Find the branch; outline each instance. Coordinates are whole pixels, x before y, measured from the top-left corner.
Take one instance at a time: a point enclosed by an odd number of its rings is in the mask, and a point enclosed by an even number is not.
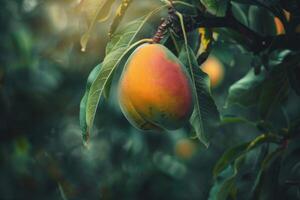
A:
[[[272,50],[277,49],[286,49],[299,50],[300,38],[300,33],[293,33],[284,35],[270,36],[263,36],[259,34],[240,22],[234,17],[232,13],[231,4],[229,4],[227,10],[225,17],[216,17],[207,12],[204,6],[200,7],[196,16],[184,16],[184,20],[186,24],[186,31],[190,32],[201,27],[208,28],[228,28],[240,34],[245,40],[247,44],[247,48],[255,53],[258,53],[264,50],[268,49]],[[176,34],[177,32],[180,36],[180,30],[175,30]]]

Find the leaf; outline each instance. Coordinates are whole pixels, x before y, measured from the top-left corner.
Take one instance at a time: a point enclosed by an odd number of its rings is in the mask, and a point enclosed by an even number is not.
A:
[[[284,150],[282,157],[281,163],[281,167],[279,177],[279,181],[278,181],[280,185],[285,185],[290,188],[291,187],[298,185],[299,187],[300,183],[300,162],[299,158],[300,152],[300,137],[296,138],[295,138],[289,142],[288,146]]]
[[[91,128],[92,128],[95,116],[100,99],[104,94],[106,85],[111,83],[110,82],[111,78],[116,68],[120,63],[127,53],[132,49],[145,41],[140,41],[128,47],[119,48],[118,50],[112,52],[106,56],[103,62],[103,66],[100,71],[97,77],[91,86],[90,91],[87,98],[86,115],[87,129],[87,133],[91,132]]]
[[[264,9],[272,13],[276,16],[279,16],[282,9],[280,5],[279,7],[276,1],[277,0],[273,1],[256,0],[250,0],[252,1],[246,0],[235,0],[236,3],[244,4],[248,5],[252,5],[263,8]],[[280,19],[282,19],[281,17],[280,15]]]
[[[253,105],[257,103],[259,94],[260,94],[260,86],[264,80],[266,76],[262,73],[258,75],[255,75],[254,71],[252,68],[244,77],[232,85],[229,90],[229,94],[227,98],[226,107],[233,104],[238,104],[244,106],[249,106]]]
[[[97,22],[102,22],[106,21],[109,17],[112,10],[112,7],[116,0],[82,0],[77,7],[79,7],[80,12],[87,18],[88,22],[91,22],[94,18],[95,14],[97,17]],[[97,12],[99,8],[99,6],[101,7],[102,5],[101,11]]]
[[[206,135],[211,129],[214,126],[218,123],[220,118],[219,116],[219,112],[215,103],[211,95],[210,86],[210,82],[207,74],[203,72],[200,68],[198,64],[195,56],[193,52],[189,46],[188,46],[186,34],[182,14],[177,13],[180,19],[182,30],[184,35],[185,45],[179,57],[183,64],[188,67],[191,77],[193,90],[195,95],[194,102],[195,107],[192,115],[190,119],[190,122],[199,140],[207,147],[209,146],[208,140]]]
[[[81,38],[80,42],[81,46],[81,50],[84,51],[86,50],[86,47],[92,31],[98,19],[103,20],[106,16],[102,14],[107,12],[106,10],[111,7],[115,0],[108,0],[104,1],[104,0],[99,1],[91,0],[84,0],[82,4],[81,3],[82,9],[85,9],[85,13],[87,14],[89,23],[88,28],[88,29]]]
[[[140,18],[129,23],[117,32],[113,34],[111,39],[107,45],[106,48],[105,54],[107,55],[114,51],[118,50],[120,48],[128,47],[129,43],[132,43],[136,38],[141,29],[145,24],[147,20],[151,17],[151,15],[159,11],[162,7],[159,8],[154,10],[147,15]]]
[[[108,19],[111,14],[112,9],[112,5],[117,1],[115,0],[107,0],[104,5],[101,12],[99,14],[97,18],[98,22],[104,22]]]
[[[249,21],[245,11],[246,10],[242,8],[246,6],[244,6],[242,5],[232,1],[232,10],[234,17],[238,20],[243,24],[247,26],[249,25]]]
[[[256,32],[262,35],[272,35],[276,34],[276,31],[274,23],[274,17],[266,10],[256,6],[250,6],[249,11],[249,17],[248,15],[249,23],[249,27]],[[265,20],[260,20],[263,19]]]
[[[248,119],[240,117],[234,116],[225,116],[223,117],[222,118],[220,124],[221,125],[231,124],[236,123],[243,124],[241,123],[247,124],[252,126],[256,126],[257,125],[253,122],[248,120]]]
[[[207,28],[199,28],[200,40],[200,46],[197,53],[196,57],[198,58],[198,64],[200,64],[201,65],[208,57],[210,53],[211,48],[213,39],[213,34],[211,29]]]
[[[234,192],[235,186],[235,182],[239,171],[248,152],[254,149],[260,145],[266,142],[273,141],[277,140],[276,136],[263,134],[251,141],[237,146],[232,148],[228,149],[219,160],[214,168],[213,173],[215,179],[215,183],[211,191],[210,190],[210,195],[209,200],[226,200],[228,196]],[[223,174],[227,175],[220,181],[217,177],[222,179]]]
[[[111,41],[106,50],[107,53],[103,61],[101,70],[95,80],[92,84],[87,98],[86,109],[86,120],[87,128],[86,132],[90,133],[94,120],[96,112],[100,99],[104,94],[107,89],[105,88],[110,86],[111,80],[115,70],[122,60],[130,50],[143,43],[153,41],[150,39],[146,39],[133,43],[136,39],[137,35],[148,19],[154,14],[159,11],[163,8],[165,8],[165,5],[154,10],[147,15],[133,22],[124,29],[118,34],[114,35]]]
[[[265,66],[271,65],[275,65],[269,73],[266,78],[262,84],[261,89],[261,94],[258,100],[258,106],[261,118],[266,119],[271,115],[274,110],[281,106],[280,104],[287,98],[289,90],[288,71],[291,67],[295,66],[299,61],[298,55],[291,55],[291,53],[288,49],[275,54],[275,58],[270,58],[269,60],[270,64],[266,63]]]
[[[196,15],[197,13],[197,6],[194,5],[198,3],[199,2],[192,3],[194,2],[188,1],[173,1],[173,4],[176,10],[182,14],[185,15]],[[168,0],[161,0],[163,3],[168,4],[169,4],[170,1]],[[200,0],[195,0],[198,1]]]
[[[260,116],[264,119],[268,118],[268,117],[272,112],[274,109],[278,108],[281,102],[285,99],[288,94],[289,88],[289,84],[287,76],[288,75],[284,72],[278,71],[276,72],[271,74],[264,83],[261,89],[262,91],[260,96],[259,97],[258,105],[260,113]]]
[[[233,30],[224,28],[218,28],[214,29],[214,32],[218,33],[219,37],[218,36],[218,40],[225,41],[235,45],[238,46],[242,47],[250,51],[252,51],[252,50],[254,47],[251,41],[251,40],[243,35]]]
[[[260,115],[262,119],[266,119],[269,117],[273,110],[277,108],[287,96],[289,87],[288,79],[286,69],[287,71],[287,63],[283,63],[273,67],[274,68],[267,74],[266,70],[256,76],[253,69],[250,70],[246,76],[231,86],[229,90],[229,94],[227,98],[226,106],[229,106],[233,104],[237,104],[246,107],[254,105],[258,105]]]
[[[276,164],[279,167],[278,159],[281,159],[282,154],[284,149],[282,148],[277,148],[276,150],[266,156],[262,162],[261,165],[260,169],[258,173],[251,192],[252,198],[250,199],[260,199],[260,194],[262,191],[263,185],[267,183],[265,183],[267,180],[269,186],[270,186],[270,182],[269,180],[274,179],[274,174],[272,175],[273,177],[266,177],[267,172],[273,167],[274,169],[274,162],[277,162]],[[271,183],[272,184],[276,184],[277,181],[274,181],[274,183]]]
[[[274,135],[268,134],[263,134],[250,141],[231,148],[225,151],[225,152],[218,161],[215,166],[213,170],[213,175],[215,179],[228,165],[229,165],[236,159],[241,156],[246,154],[248,152],[255,148],[261,144],[265,142],[273,141],[277,141],[277,139]]]
[[[244,156],[240,156],[242,157],[238,157],[234,162],[233,166],[228,166],[228,168],[224,171],[223,175],[225,176],[224,178],[220,180],[216,180],[210,192],[209,199],[210,200],[226,200],[229,195],[231,194],[231,195],[235,193],[234,190],[236,190],[235,181],[236,181],[236,177],[242,164],[244,160]]]
[[[112,23],[110,27],[109,34],[110,37],[115,31],[119,25],[125,14],[129,6],[132,2],[132,0],[122,0],[122,1],[116,12],[115,16]]]
[[[238,157],[243,154],[246,150],[250,142],[248,142],[231,148],[225,151],[225,152],[222,156],[218,161],[213,170],[213,175],[215,179],[226,167]]]
[[[206,7],[208,11],[217,16],[225,16],[226,11],[228,2],[228,0],[200,0],[204,5]]]
[[[88,141],[89,137],[89,133],[87,130],[86,114],[87,100],[88,95],[92,84],[94,82],[98,75],[100,71],[102,64],[99,64],[92,70],[88,78],[86,86],[86,90],[84,95],[81,101],[80,106],[80,114],[79,112],[80,126],[82,131],[83,141],[86,142]]]

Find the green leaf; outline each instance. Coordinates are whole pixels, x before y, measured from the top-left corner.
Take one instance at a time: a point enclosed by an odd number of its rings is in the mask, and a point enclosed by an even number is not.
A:
[[[211,95],[210,88],[210,84],[209,80],[208,75],[203,72],[198,66],[195,56],[190,52],[192,63],[192,83],[194,87],[195,95],[195,108],[190,120],[190,122],[193,127],[198,138],[207,148],[209,144],[206,134],[210,132],[211,128],[216,125],[219,121],[219,113],[216,105]],[[180,60],[184,60],[184,56],[183,58],[181,54]]]
[[[179,58],[185,66],[187,66],[191,76],[193,90],[195,95],[194,102],[195,107],[192,115],[190,119],[190,123],[192,126],[199,140],[208,148],[209,144],[206,134],[211,131],[212,127],[219,123],[219,119],[220,119],[218,110],[216,105],[211,95],[210,86],[210,82],[207,74],[200,69],[196,59],[196,57],[192,50],[188,45],[183,19],[181,14],[177,13],[180,19],[185,41],[185,47],[180,54]]]
[[[263,185],[266,184],[268,188],[271,185],[269,184],[276,184],[277,180],[272,183],[269,181],[273,179],[274,179],[274,174],[272,175],[273,177],[266,177],[267,173],[273,166],[274,169],[274,162],[277,162],[276,164],[279,167],[278,159],[281,159],[282,154],[284,149],[282,148],[277,148],[276,150],[266,156],[262,162],[261,165],[260,169],[258,173],[252,189],[251,196],[252,194],[252,199],[261,199],[260,197],[262,190],[263,187],[267,187]],[[277,172],[277,176],[278,178],[278,174]],[[266,191],[265,189],[264,192]]]
[[[219,160],[214,168],[213,173],[215,179],[215,183],[211,191],[210,190],[210,195],[209,200],[226,200],[228,196],[234,194],[236,189],[235,182],[239,171],[248,152],[254,149],[263,143],[273,141],[277,141],[277,137],[273,135],[269,134],[262,134],[251,141],[234,147],[227,150]],[[222,178],[225,174],[225,179],[224,177],[222,181]],[[219,176],[218,178],[217,180],[217,176]],[[219,179],[221,178],[221,182]]]
[[[248,120],[248,119],[240,117],[234,116],[225,116],[223,117],[222,118],[220,124],[221,125],[231,124],[236,123],[243,124],[241,123],[252,125],[250,126],[255,126],[257,125],[253,122]]]
[[[87,16],[89,24],[87,30],[81,38],[80,42],[81,46],[81,50],[84,51],[86,50],[86,47],[92,31],[97,21],[104,21],[107,19],[112,6],[115,1],[116,0],[102,0],[98,1],[92,0],[84,0],[81,5],[82,9],[81,9]]]
[[[276,31],[274,21],[274,17],[266,10],[256,6],[250,6],[249,11],[249,17],[248,15],[249,23],[249,27],[256,32],[262,35],[272,35],[276,34]],[[263,20],[260,19],[265,19]]]
[[[110,37],[115,31],[119,25],[125,14],[129,6],[132,2],[132,0],[122,0],[122,1],[116,12],[115,16],[112,23],[110,27],[109,34]]]
[[[111,52],[116,51],[120,48],[125,48],[129,46],[135,40],[142,28],[145,24],[146,22],[153,13],[158,12],[158,9],[156,9],[149,14],[131,22],[127,24],[122,28],[112,35],[112,37],[109,43],[107,44],[105,53],[107,54],[105,55],[109,55]]]
[[[248,38],[241,34],[233,30],[225,28],[216,28],[215,27],[214,32],[218,33],[219,37],[218,40],[229,42],[244,48],[250,51],[253,49],[253,45],[251,41]]]
[[[140,31],[144,25],[151,16],[159,11],[163,8],[165,8],[165,5],[154,10],[147,15],[135,21],[130,24],[118,34],[114,35],[111,41],[106,50],[107,53],[103,61],[101,69],[97,77],[91,86],[86,102],[86,120],[87,128],[86,132],[90,133],[92,128],[97,108],[101,97],[104,95],[105,91],[108,91],[107,87],[110,87],[111,80],[115,70],[125,56],[134,48],[139,45],[143,43],[153,41],[148,39],[141,40],[137,42],[133,43],[137,38],[137,35]]]
[[[111,14],[113,4],[117,1],[115,0],[107,0],[104,5],[102,9],[97,18],[98,22],[103,22],[107,20]]]
[[[208,11],[217,16],[225,16],[226,11],[228,2],[228,0],[200,0],[207,9]]]
[[[279,107],[281,102],[287,97],[289,89],[289,84],[286,72],[284,71],[276,70],[276,72],[273,72],[264,82],[261,88],[261,93],[259,97],[258,106],[259,106],[260,116],[264,119],[265,119],[271,114],[273,110]]]
[[[291,61],[292,62],[284,62],[272,67],[272,69],[269,73],[265,71],[261,72],[259,75],[255,75],[253,69],[250,70],[247,75],[237,82],[231,86],[229,90],[229,94],[227,99],[226,106],[229,106],[233,104],[238,104],[245,107],[255,105],[257,105],[259,109],[259,113],[262,119],[267,119],[276,108],[278,108],[285,98],[287,97],[289,89],[289,85],[287,73],[287,69],[290,64],[295,62]]]
[[[120,48],[117,50],[112,52],[106,56],[103,62],[103,66],[100,71],[97,77],[91,86],[87,99],[86,114],[87,129],[87,133],[89,133],[90,132],[93,125],[94,120],[97,109],[100,99],[104,94],[107,84],[111,84],[111,79],[113,75],[116,68],[129,51],[142,43],[146,42],[145,40],[141,40],[136,43],[132,44],[131,46]]]
[[[188,1],[184,0],[185,1],[173,1],[173,4],[176,10],[182,14],[185,15],[196,15],[197,13],[197,6],[195,4],[199,3],[197,2],[194,3],[189,0]],[[170,1],[168,0],[160,0],[164,3],[168,5],[169,5]],[[195,0],[197,1],[199,0]]]
[[[210,192],[209,199],[210,200],[226,200],[229,195],[233,196],[236,190],[236,184],[235,186],[236,176],[237,176],[241,166],[243,162],[245,157],[244,156],[238,157],[234,162],[233,166],[228,166],[228,167],[224,172],[222,175],[226,176],[224,178],[220,180],[216,180]]]
[[[231,163],[237,158],[245,152],[250,143],[251,142],[248,142],[231,148],[225,151],[225,152],[222,156],[218,161],[215,166],[213,170],[213,175],[215,179],[230,163]]]
[[[229,90],[229,94],[227,98],[226,106],[229,106],[233,104],[238,104],[244,106],[250,106],[256,104],[258,100],[258,97],[260,93],[260,86],[264,80],[266,76],[262,73],[258,75],[255,75],[253,69],[251,69],[244,77],[231,86]]]
[[[244,155],[248,152],[255,148],[261,144],[265,142],[274,141],[272,142],[277,141],[277,140],[276,136],[269,134],[263,134],[250,141],[231,148],[225,151],[225,152],[218,161],[215,166],[213,170],[213,175],[215,179],[228,165],[229,165],[235,160],[239,157]]]
[[[112,9],[113,4],[117,1],[115,0],[82,0],[79,5],[80,7],[80,11],[88,21],[88,22],[92,22],[96,16],[96,23],[97,21],[101,22],[106,20],[109,16]]]
[[[248,26],[249,22],[248,18],[244,9],[243,10],[243,5],[239,4],[235,2],[232,2],[232,11],[235,18],[245,25]]]
[[[287,20],[285,16],[281,5],[279,5],[277,0],[264,1],[262,0],[251,0],[253,1],[245,0],[236,0],[234,1],[241,4],[252,5],[262,8],[266,11],[270,12],[271,13],[275,16],[279,17],[279,18],[283,23],[285,26],[287,22]],[[298,8],[297,11],[298,13]],[[287,2],[286,0],[285,2]]]
[[[90,88],[93,82],[94,82],[98,75],[101,68],[102,64],[99,64],[92,70],[88,78],[86,86],[86,90],[84,95],[81,101],[80,106],[80,114],[79,112],[80,126],[82,131],[83,137],[83,141],[86,142],[87,142],[89,137],[89,133],[87,130],[86,114],[87,100],[88,95],[90,90]]]

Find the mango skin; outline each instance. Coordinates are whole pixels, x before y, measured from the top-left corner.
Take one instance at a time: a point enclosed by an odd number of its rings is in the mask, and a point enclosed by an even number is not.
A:
[[[158,44],[144,44],[137,48],[131,55],[126,63],[120,80],[118,89],[119,103],[122,111],[125,116],[132,125],[141,130],[174,130],[183,126],[185,122],[189,119],[193,110],[193,93],[190,79],[185,68],[172,52],[162,45]]]

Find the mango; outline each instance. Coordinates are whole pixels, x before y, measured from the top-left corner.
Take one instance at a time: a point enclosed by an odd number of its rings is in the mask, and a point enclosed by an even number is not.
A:
[[[201,65],[201,69],[206,73],[207,73],[210,79],[211,87],[214,88],[218,87],[221,83],[223,80],[225,72],[223,65],[219,60],[219,59],[213,56],[209,56],[207,60]]]
[[[180,140],[176,142],[174,150],[176,156],[182,159],[187,160],[191,159],[196,152],[196,145],[191,140],[187,139],[180,139]]]
[[[124,115],[133,126],[141,130],[174,130],[182,127],[189,118],[193,110],[193,95],[190,77],[182,63],[180,61],[172,52],[162,45],[158,44],[144,44],[137,48],[130,56],[123,70],[118,87],[118,96],[121,109]]]

